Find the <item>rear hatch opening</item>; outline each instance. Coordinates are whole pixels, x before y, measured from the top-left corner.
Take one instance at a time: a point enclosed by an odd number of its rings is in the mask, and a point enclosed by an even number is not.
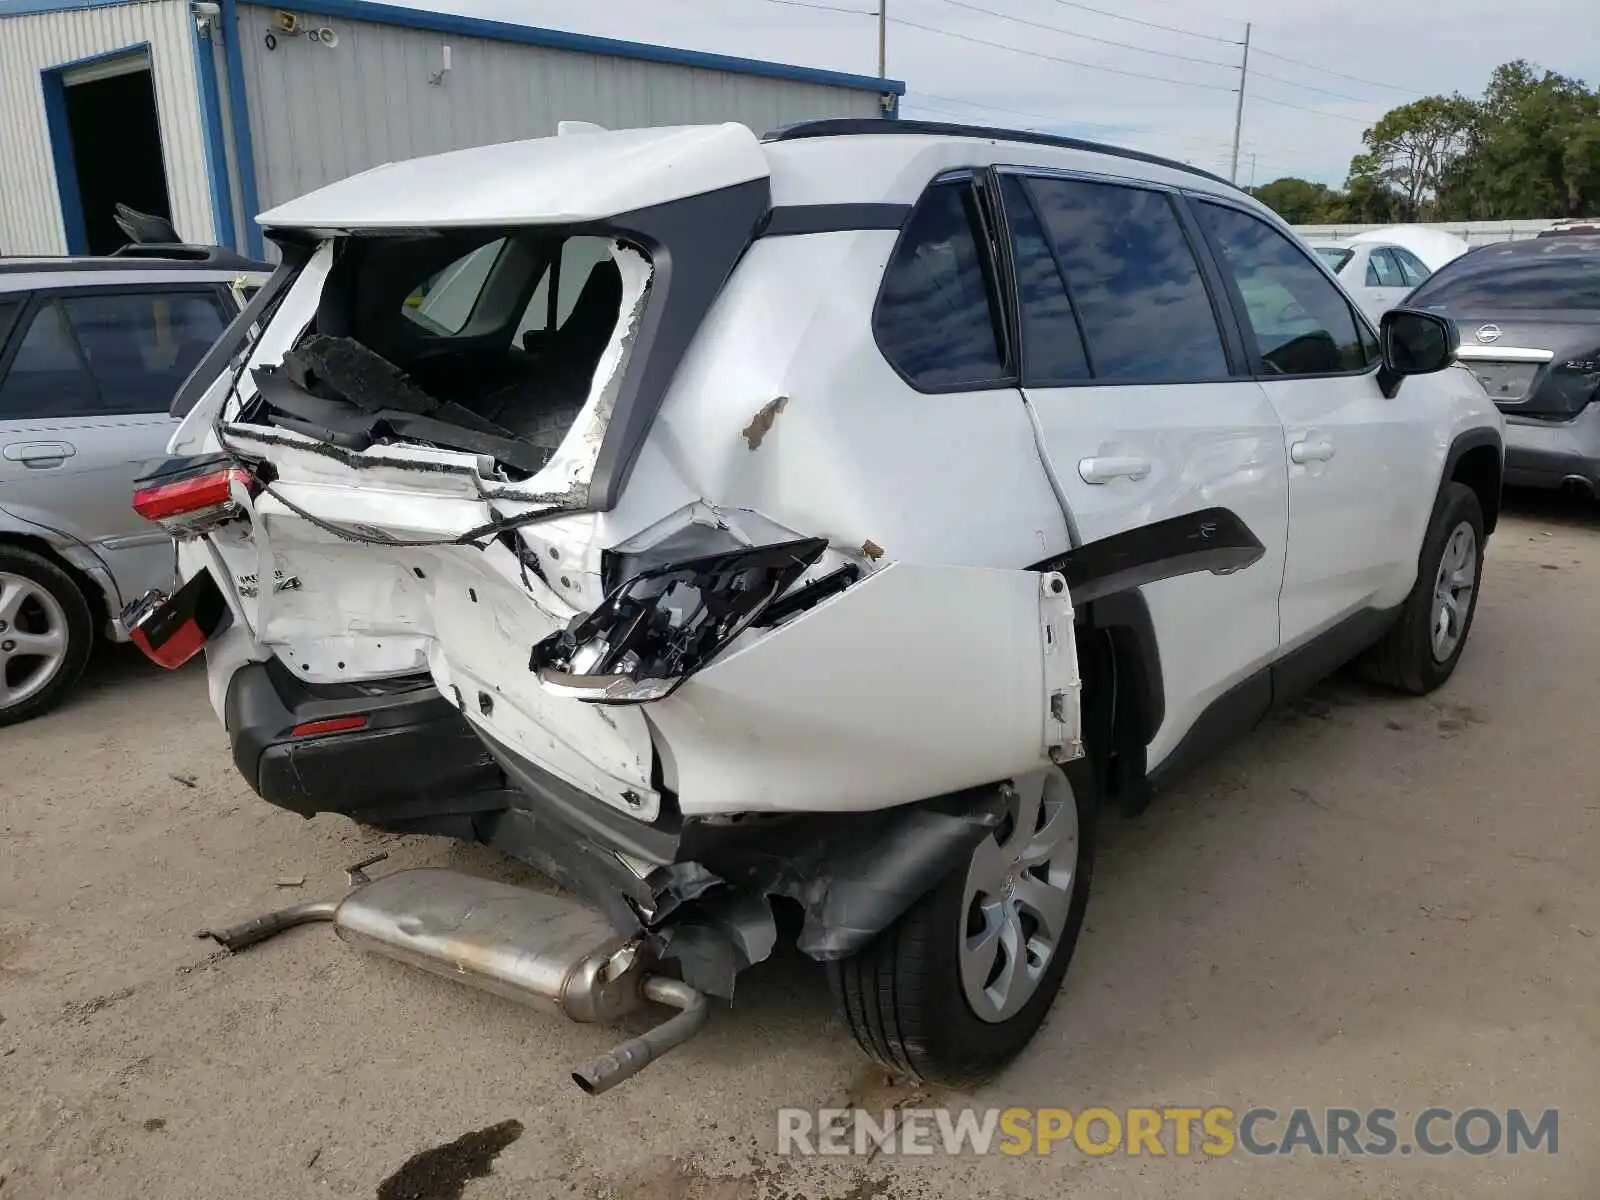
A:
[[[250,374],[256,395],[241,408],[231,431],[248,436],[270,426],[312,440],[353,467],[374,447],[416,445],[470,454],[494,464],[484,480],[516,486],[544,473],[538,492],[578,490],[586,483],[606,427],[650,285],[651,264],[642,250],[610,237],[570,233],[544,226],[344,235],[323,246],[330,259],[312,319],[286,346],[279,363],[256,366]]]

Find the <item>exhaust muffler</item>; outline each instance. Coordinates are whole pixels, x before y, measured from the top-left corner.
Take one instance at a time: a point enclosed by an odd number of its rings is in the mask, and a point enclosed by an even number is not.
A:
[[[207,935],[235,952],[301,924],[328,921],[348,944],[583,1023],[610,1023],[653,1002],[680,1009],[676,1016],[572,1073],[573,1081],[588,1094],[596,1095],[624,1081],[700,1031],[709,1015],[707,997],[679,981],[647,973],[651,964],[635,942],[618,935],[597,912],[566,899],[442,869],[415,869],[396,872],[361,885],[340,900],[299,904]]]

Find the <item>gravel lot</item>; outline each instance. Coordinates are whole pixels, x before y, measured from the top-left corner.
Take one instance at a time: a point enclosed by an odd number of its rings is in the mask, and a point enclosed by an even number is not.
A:
[[[23,1198],[611,1197],[632,1198],[1047,1196],[1378,1197],[1594,1195],[1600,1018],[1600,790],[1593,785],[1600,670],[1600,515],[1590,506],[1518,497],[1493,541],[1473,639],[1453,683],[1429,700],[1401,700],[1336,680],[1222,756],[1137,821],[1108,820],[1088,927],[1055,1014],[1029,1055],[982,1095],[927,1103],[1355,1108],[1560,1108],[1560,1154],[1434,1158],[1088,1158],[1072,1149],[1041,1159],[821,1161],[777,1158],[773,1110],[857,1101],[877,1109],[910,1096],[867,1068],[833,1016],[821,973],[789,955],[742,979],[739,1003],[680,1053],[609,1095],[588,1100],[567,1082],[567,1067],[610,1046],[615,1033],[563,1023],[343,947],[324,927],[298,931],[234,959],[193,938],[195,930],[295,899],[338,894],[344,865],[386,849],[392,866],[439,864],[517,879],[519,870],[490,854],[429,838],[385,838],[329,817],[306,823],[256,800],[235,776],[197,669],[164,676],[126,650],[100,655],[78,700],[50,717],[0,735],[0,1200]],[[397,1174],[412,1155],[502,1123],[490,1172],[461,1184]]]

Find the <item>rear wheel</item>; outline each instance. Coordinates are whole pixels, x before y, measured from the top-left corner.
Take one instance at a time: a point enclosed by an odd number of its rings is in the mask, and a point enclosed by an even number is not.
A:
[[[966,866],[946,878],[865,949],[849,959],[828,964],[830,981],[852,1033],[867,1053],[890,1068],[929,1081],[959,1087],[982,1082],[1015,1058],[1037,1032],[1058,992],[1080,932],[1090,888],[1097,809],[1090,772],[1077,763],[1070,775],[1055,767],[1016,781],[1008,815],[975,849]]]
[[[1440,687],[1453,673],[1467,639],[1475,612],[1485,544],[1482,510],[1476,494],[1464,484],[1451,482],[1440,493],[1420,555],[1417,580],[1395,623],[1358,663],[1359,672],[1370,681],[1418,696]]]
[[[87,602],[72,578],[46,557],[16,547],[0,545],[0,728],[39,716],[56,706],[80,677],[89,655],[94,630]]]

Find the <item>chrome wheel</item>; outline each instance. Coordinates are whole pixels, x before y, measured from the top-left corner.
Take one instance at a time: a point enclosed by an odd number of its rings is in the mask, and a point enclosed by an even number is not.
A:
[[[966,920],[959,949],[960,982],[971,1011],[984,1022],[1000,1023],[1014,1016],[1035,993],[1067,929],[1078,855],[1079,827],[1076,800],[1064,773],[1053,768],[1016,780],[1010,811],[999,827],[976,847],[967,875],[962,912]]]
[[[67,617],[62,605],[45,587],[31,579],[17,574],[0,571],[0,710],[24,703],[45,688],[58,674],[66,660],[69,640]]]
[[[1477,569],[1477,537],[1470,523],[1462,520],[1452,531],[1445,545],[1435,582],[1431,639],[1432,654],[1436,662],[1447,662],[1460,645],[1471,608]]]

